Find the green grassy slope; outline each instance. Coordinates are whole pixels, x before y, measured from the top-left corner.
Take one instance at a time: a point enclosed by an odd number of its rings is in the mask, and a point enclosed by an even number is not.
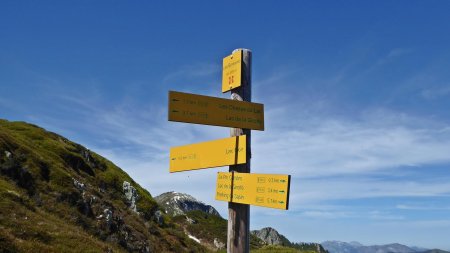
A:
[[[227,240],[227,220],[219,216],[214,215],[205,213],[200,211],[191,211],[186,213],[186,215],[181,215],[173,217],[173,221],[183,226],[186,231],[190,234],[201,240],[209,249],[217,249],[213,243],[216,240],[220,242],[224,243],[223,247],[226,248],[225,244]],[[262,240],[251,234],[250,237],[250,249],[258,249],[264,246],[265,244]],[[221,252],[226,252],[226,250],[222,250]],[[186,218],[188,217],[191,222]]]
[[[0,252],[206,252],[205,248],[186,237],[182,227],[173,222],[167,217],[163,216],[164,224],[157,215],[159,207],[148,192],[131,179],[126,173],[109,161],[93,152],[60,136],[33,125],[21,122],[11,122],[0,119]],[[130,209],[130,205],[124,195],[123,188],[123,181],[130,182],[138,194],[137,205],[137,213]]]

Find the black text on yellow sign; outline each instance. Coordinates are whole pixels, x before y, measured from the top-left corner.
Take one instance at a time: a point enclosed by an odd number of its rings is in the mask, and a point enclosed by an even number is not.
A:
[[[290,175],[270,174],[236,173],[238,172],[219,172],[217,176],[216,189],[216,200],[226,201],[230,202],[255,205],[260,206],[287,210],[289,206]]]
[[[242,74],[242,50],[237,50],[237,51],[223,59],[222,82],[222,92],[226,92],[230,90],[238,87],[241,86]]]
[[[231,137],[212,141],[204,142],[182,146],[174,147],[170,148],[170,165],[169,172],[179,172],[183,171],[201,169],[224,166],[240,164],[246,163],[246,135],[240,135],[242,136]]]
[[[262,104],[219,98],[172,91],[169,91],[169,108],[168,117],[169,121],[173,121],[200,124],[249,129],[258,130],[264,130],[264,105]]]

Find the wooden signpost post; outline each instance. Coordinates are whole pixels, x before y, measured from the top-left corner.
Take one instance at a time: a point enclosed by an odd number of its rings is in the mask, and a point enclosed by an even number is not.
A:
[[[173,121],[227,127],[232,127],[230,133],[231,137],[217,140],[175,147],[170,149],[170,172],[178,172],[224,166],[229,166],[229,172],[218,172],[216,184],[216,200],[228,201],[228,213],[227,252],[232,253],[249,252],[250,205],[254,205],[287,210],[289,206],[290,175],[268,174],[250,174],[251,145],[251,130],[264,130],[264,104],[251,103],[251,72],[252,52],[247,49],[235,49],[233,53],[223,59],[222,92],[231,91],[231,99],[226,99],[172,91],[169,92],[169,106],[168,117],[169,121]]]
[[[228,206],[227,247],[227,251],[230,253],[245,252],[249,252],[250,248],[250,205],[232,202],[229,202]],[[241,101],[251,102],[251,75],[252,53],[250,50],[244,49],[242,50],[238,49],[233,52],[234,53],[242,51],[241,85],[238,88],[231,90],[231,99]],[[230,131],[231,136],[247,135],[247,160],[245,164],[229,166],[229,171],[233,172],[250,173],[251,143],[251,130],[247,128],[235,128]]]

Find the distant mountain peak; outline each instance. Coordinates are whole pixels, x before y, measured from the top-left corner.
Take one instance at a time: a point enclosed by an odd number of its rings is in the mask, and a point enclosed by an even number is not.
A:
[[[185,193],[181,193],[173,191],[171,191],[162,194],[154,198],[159,205],[164,209],[166,214],[168,214],[172,216],[183,215],[190,211],[194,211],[196,210],[204,212],[208,214],[216,215],[220,217],[220,215],[216,209],[210,205],[208,205],[190,195]]]
[[[271,227],[266,227],[259,230],[254,230],[250,232],[266,243],[270,245],[289,245],[291,244],[289,240],[284,236],[280,234],[279,234],[277,230]]]
[[[349,242],[349,244],[355,247],[359,247],[364,246],[362,244],[356,241],[353,241]]]

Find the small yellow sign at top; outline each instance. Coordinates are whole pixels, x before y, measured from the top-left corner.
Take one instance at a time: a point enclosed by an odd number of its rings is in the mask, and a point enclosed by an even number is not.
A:
[[[242,67],[242,50],[237,50],[237,51],[223,59],[223,64],[222,87],[222,92],[226,92],[230,90],[241,86],[241,82],[242,78],[241,79]]]

